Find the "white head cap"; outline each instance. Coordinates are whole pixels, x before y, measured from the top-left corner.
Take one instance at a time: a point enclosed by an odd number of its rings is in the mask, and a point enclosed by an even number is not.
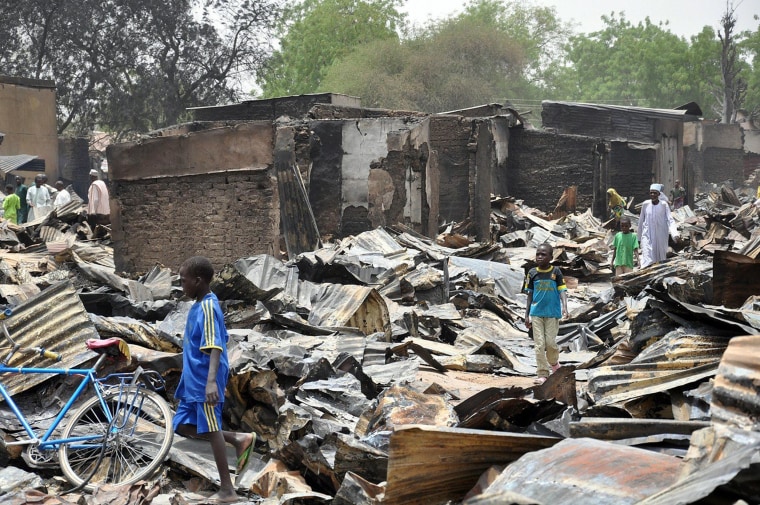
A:
[[[661,191],[660,186],[660,184],[654,183],[650,185],[650,191],[656,191],[660,192]]]
[[[97,170],[93,169],[89,172],[90,177],[91,176],[99,176],[99,172]]]

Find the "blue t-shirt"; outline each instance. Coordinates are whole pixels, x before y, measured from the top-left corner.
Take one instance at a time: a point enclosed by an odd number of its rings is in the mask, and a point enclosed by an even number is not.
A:
[[[201,301],[193,304],[189,312],[185,329],[183,341],[183,368],[180,380],[175,393],[175,398],[189,402],[205,402],[205,391],[210,361],[210,350],[215,349],[221,349],[221,355],[216,379],[219,395],[223,399],[229,372],[229,366],[227,352],[228,333],[224,324],[224,318],[217,298],[214,293],[207,293]]]
[[[529,313],[531,317],[541,317],[561,319],[562,315],[560,292],[567,289],[561,270],[551,265],[548,269],[542,270],[537,267],[532,268],[526,277],[524,289],[527,293],[532,294],[532,301]]]

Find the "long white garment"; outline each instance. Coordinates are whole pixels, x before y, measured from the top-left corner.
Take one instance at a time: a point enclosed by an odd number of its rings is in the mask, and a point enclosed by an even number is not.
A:
[[[54,207],[59,207],[67,204],[71,202],[71,197],[69,192],[65,189],[64,189],[57,192],[54,202]]]
[[[676,225],[667,203],[660,201],[654,205],[651,200],[647,200],[642,206],[637,233],[641,250],[641,268],[666,259],[668,244],[669,233],[675,240],[678,236]]]
[[[48,190],[43,186],[38,187],[35,185],[29,188],[27,192],[27,202],[29,206],[29,215],[27,221],[32,221],[48,213],[52,210],[51,206],[52,202]]]

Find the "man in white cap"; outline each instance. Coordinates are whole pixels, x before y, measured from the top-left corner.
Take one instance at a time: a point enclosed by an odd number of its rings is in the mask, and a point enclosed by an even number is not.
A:
[[[644,202],[641,209],[638,228],[638,238],[641,250],[640,266],[643,268],[666,259],[668,247],[668,234],[672,236],[674,241],[678,241],[679,237],[675,222],[671,214],[668,204],[660,200],[661,193],[659,184],[651,184],[649,192],[651,199]]]
[[[110,210],[109,193],[105,183],[99,179],[99,172],[93,168],[90,172],[91,183],[88,193],[87,219],[90,226],[94,231],[96,225],[103,225],[110,224]]]

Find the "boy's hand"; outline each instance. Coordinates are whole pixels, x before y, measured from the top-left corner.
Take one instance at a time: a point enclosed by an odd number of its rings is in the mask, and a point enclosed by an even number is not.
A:
[[[207,382],[206,385],[205,392],[206,402],[214,404],[219,403],[219,394],[217,386],[215,381],[213,382]]]
[[[568,310],[565,308],[563,308],[562,311],[562,319],[567,319],[569,316]]]
[[[526,316],[525,319],[525,324],[526,328],[530,330],[532,326],[531,320],[530,316]]]

